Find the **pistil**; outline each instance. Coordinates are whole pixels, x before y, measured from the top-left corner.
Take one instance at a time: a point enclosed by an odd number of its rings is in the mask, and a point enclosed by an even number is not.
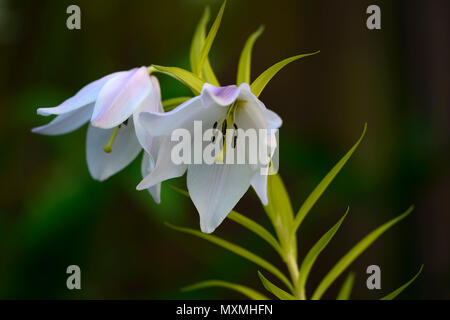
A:
[[[115,127],[108,142],[103,148],[104,152],[109,153],[112,151],[112,146],[117,134],[118,130],[120,126],[120,125]]]

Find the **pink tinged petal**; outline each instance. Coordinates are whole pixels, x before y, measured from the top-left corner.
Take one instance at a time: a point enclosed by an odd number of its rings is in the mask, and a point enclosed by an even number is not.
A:
[[[187,165],[183,164],[178,165],[173,163],[171,159],[171,153],[173,146],[178,143],[170,141],[170,137],[165,137],[162,141],[159,149],[156,163],[155,167],[150,174],[145,177],[139,184],[136,189],[141,190],[147,189],[160,183],[166,180],[178,177],[183,175],[187,169]]]
[[[203,129],[211,128],[214,122],[220,118],[227,109],[216,105],[212,105],[206,108],[202,104],[200,95],[185,102],[176,108],[166,113],[152,113],[144,111],[140,113],[139,119],[140,125],[144,126],[150,135],[155,136],[170,136],[175,129],[183,128],[192,132],[194,123],[194,121],[202,121],[202,125]]]
[[[32,132],[45,135],[59,135],[68,133],[73,131],[77,129],[90,120],[94,106],[93,102],[81,108],[71,111],[67,113],[56,116],[51,122],[46,125],[38,127],[32,129]]]
[[[267,180],[268,176],[266,175],[261,175],[259,171],[259,169],[254,175],[251,180],[251,184],[264,206],[268,205],[267,186]]]
[[[239,95],[240,89],[234,85],[227,86],[223,87],[219,87],[206,83],[203,86],[201,94],[203,106],[208,106],[214,104],[221,106],[228,106],[232,104],[236,100]]]
[[[159,84],[155,76],[151,76],[152,84],[151,89],[149,93],[144,99],[140,105],[133,114],[133,118],[135,126],[136,134],[139,141],[142,146],[147,153],[151,153],[152,142],[155,138],[150,135],[139,119],[142,112],[159,113],[163,113],[164,111],[162,106],[160,93]]]
[[[79,91],[72,97],[68,99],[58,106],[53,108],[40,108],[37,110],[37,114],[46,116],[51,115],[58,115],[67,113],[83,107],[94,102],[95,102],[100,91],[106,82],[113,78],[127,72],[117,72],[112,74],[108,75],[89,84],[84,87]]]
[[[154,76],[150,76],[150,77],[152,84],[152,96],[154,100],[153,100],[155,104],[158,104],[158,110],[156,110],[160,112],[164,112],[164,111],[161,100],[161,92],[159,83],[158,79]]]
[[[249,108],[245,111],[250,115],[247,116],[251,117],[252,111],[258,118],[252,121],[257,123],[257,128],[262,128],[275,129],[279,128],[282,124],[282,120],[276,113],[269,109],[252,93],[250,88],[248,84],[244,83],[239,86],[240,92],[239,99],[246,101],[245,105]],[[264,118],[264,127],[263,122],[262,118]]]
[[[103,148],[107,143],[111,136],[113,129],[101,129],[89,125],[87,134],[86,153],[88,167],[91,175],[95,180],[103,181],[126,167],[132,160],[134,160],[142,148],[141,147],[136,137],[134,125],[132,120],[130,117],[127,126],[119,128],[110,153],[104,152]]]
[[[267,128],[272,129],[278,129],[282,124],[282,119],[273,111],[269,109],[265,109],[264,111],[265,119],[266,117]]]
[[[151,156],[146,152],[144,152],[141,167],[142,176],[144,177],[150,174],[154,167],[154,162]],[[160,197],[161,189],[161,183],[160,183],[148,188],[148,190],[155,202],[159,204],[161,201]]]
[[[142,67],[138,69],[133,69],[125,73],[119,75],[111,79],[104,85],[97,98],[91,121],[92,125],[101,128],[107,129],[112,128],[122,123],[131,116],[134,111],[141,104],[145,97],[149,94],[152,87],[152,81],[151,81],[146,67]]]
[[[213,232],[225,218],[249,188],[251,179],[255,172],[249,165],[224,164],[214,164],[210,165],[204,164],[199,165],[190,165],[188,169],[187,180],[187,186],[191,198],[200,215],[200,224],[202,232],[209,233]]]

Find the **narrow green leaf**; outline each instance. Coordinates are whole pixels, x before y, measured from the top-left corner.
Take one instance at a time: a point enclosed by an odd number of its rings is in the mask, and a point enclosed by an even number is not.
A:
[[[361,136],[356,143],[347,153],[329,172],[321,181],[312,192],[305,201],[300,208],[295,218],[294,225],[294,232],[296,231],[305,217],[323,193],[352,155],[362,140],[365,134],[367,126],[366,122]]]
[[[173,98],[162,101],[162,105],[165,112],[169,111],[175,108],[184,102],[192,98],[190,97],[175,97],[177,98]]]
[[[242,257],[247,259],[260,266],[266,270],[270,272],[281,280],[292,291],[293,289],[291,284],[284,274],[269,262],[247,250],[239,246],[218,237],[208,234],[203,233],[194,229],[178,227],[170,224],[166,222],[166,225],[175,230],[189,234],[194,235],[198,237],[213,243],[226,249]]]
[[[184,69],[176,67],[169,67],[154,65],[152,65],[156,72],[160,72],[161,73],[166,74],[176,79],[184,84],[190,88],[196,95],[200,94],[202,88],[205,81],[203,80],[193,73]]]
[[[296,241],[291,237],[292,233],[291,232],[293,224],[293,212],[289,196],[281,178],[278,174],[274,175],[269,175],[267,183],[268,203],[264,208],[274,227],[282,248],[289,248],[294,251],[290,253],[296,259]]]
[[[262,273],[258,271],[258,275],[262,283],[266,290],[267,290],[276,296],[278,299],[283,300],[296,300],[296,298],[292,295],[285,291],[281,289],[277,286],[272,283],[262,275]]]
[[[198,63],[200,56],[201,51],[204,44],[206,26],[209,20],[210,15],[210,11],[209,6],[206,6],[202,16],[196,28],[191,42],[190,53],[190,61],[191,71],[196,74],[198,69]]]
[[[180,289],[184,292],[200,289],[214,287],[222,287],[230,289],[238,292],[244,295],[253,300],[270,300],[266,296],[258,292],[251,288],[238,284],[223,281],[219,280],[210,280],[201,282]]]
[[[418,272],[413,278],[403,285],[389,294],[380,299],[381,300],[392,300],[394,299],[404,290],[413,282],[414,282],[417,277],[419,276],[422,271],[423,267],[423,265],[422,265],[419,270]]]
[[[227,215],[227,219],[228,218],[244,227],[253,232],[264,240],[268,242],[282,257],[283,255],[282,249],[279,244],[272,234],[259,224],[256,222],[233,210]],[[188,197],[189,197],[188,191],[182,189],[172,185],[168,185],[173,189],[178,192]]]
[[[338,294],[337,299],[338,300],[348,300],[350,297],[354,282],[355,275],[352,271],[351,273],[349,273],[344,282]]]
[[[220,86],[220,84],[216,76],[215,75],[213,70],[211,66],[208,57],[205,62],[202,73],[203,77],[206,81],[207,82],[216,86]]]
[[[201,75],[205,62],[207,58],[220,25],[225,7],[226,3],[226,0],[225,0],[222,5],[216,18],[206,38],[202,48],[200,52],[200,55],[197,68],[195,72],[197,75]]]
[[[322,252],[333,237],[341,225],[348,213],[349,209],[348,207],[343,217],[327,232],[323,235],[309,251],[305,257],[302,263],[299,271],[299,275],[298,286],[304,294],[306,282],[313,265],[321,252]]]
[[[250,36],[246,42],[241,54],[238,66],[237,81],[237,85],[244,83],[250,84],[251,70],[251,59],[252,51],[254,44],[257,39],[262,33],[264,29],[264,26],[260,26],[257,31]]]
[[[373,231],[359,242],[345,255],[344,255],[328,273],[320,283],[317,288],[313,294],[312,299],[316,300],[320,299],[325,292],[329,287],[342,272],[362,253],[379,237],[386,231],[391,227],[411,213],[413,206],[411,206],[406,212],[395,218],[389,221]]]
[[[205,41],[205,31],[207,23],[208,23],[210,14],[209,7],[206,7],[202,17],[199,22],[196,29],[191,43],[190,54],[190,59],[191,71],[195,74],[199,73],[207,82],[212,84],[218,86],[220,85],[218,81],[210,64],[208,57],[207,57],[202,71],[198,70],[201,51],[204,45]]]
[[[284,67],[288,64],[296,60],[319,53],[321,51],[315,51],[317,52],[307,54],[297,55],[283,60],[275,64],[262,73],[251,85],[251,90],[255,96],[259,96],[265,87],[272,78]]]
[[[264,240],[268,243],[283,257],[283,253],[281,248],[278,242],[272,234],[258,223],[254,221],[235,211],[231,211],[226,218],[228,218],[243,226],[249,230],[253,232]]]

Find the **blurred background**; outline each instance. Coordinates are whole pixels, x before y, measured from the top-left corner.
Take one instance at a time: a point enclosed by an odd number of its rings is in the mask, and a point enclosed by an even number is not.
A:
[[[239,55],[247,37],[262,24],[267,28],[254,47],[252,74],[254,78],[272,64],[292,55],[320,50],[320,54],[303,59],[288,66],[271,81],[261,96],[262,101],[285,119],[280,134],[280,171],[296,210],[320,180],[357,140],[366,121],[369,127],[362,144],[307,217],[299,232],[299,250],[300,258],[340,218],[349,205],[350,213],[337,235],[319,258],[308,282],[309,294],[341,256],[370,231],[415,204],[414,213],[385,234],[348,269],[357,273],[352,299],[378,298],[403,284],[424,264],[424,272],[400,297],[404,299],[450,299],[450,174],[449,170],[450,102],[450,35],[449,2],[445,0],[423,1],[308,1],[304,0],[256,1],[229,0],[222,24],[209,58],[223,84],[234,83]],[[30,134],[31,128],[49,122],[48,118],[35,115],[38,107],[57,105],[74,94],[84,85],[107,74],[137,66],[155,64],[188,67],[188,53],[193,32],[206,4],[211,6],[213,18],[222,1],[180,0],[152,1],[22,1],[0,0],[0,144],[0,299],[194,299],[243,298],[238,294],[222,289],[209,289],[186,293],[180,291],[181,287],[206,279],[218,279],[244,284],[264,292],[256,273],[257,266],[205,241],[171,230],[164,225],[164,221],[199,229],[198,215],[190,201],[163,184],[162,204],[156,206],[147,192],[134,190],[140,179],[140,155],[129,167],[101,184],[90,178],[85,160],[86,126],[68,135],[50,137]],[[244,246],[284,269],[281,261],[267,244],[232,221],[225,221],[214,234]],[[249,190],[236,209],[269,228],[268,220],[255,194]],[[372,264],[380,265],[382,273],[382,290],[369,291],[366,287],[366,267]],[[173,79],[160,76],[163,98],[185,95],[190,92]],[[66,268],[74,263],[82,269],[82,290],[68,290]],[[382,30],[368,30],[366,8],[373,3],[381,7]],[[73,3],[81,7],[81,30],[68,30],[66,8]],[[342,275],[324,298],[334,298],[343,279]],[[184,177],[169,183],[185,187]]]

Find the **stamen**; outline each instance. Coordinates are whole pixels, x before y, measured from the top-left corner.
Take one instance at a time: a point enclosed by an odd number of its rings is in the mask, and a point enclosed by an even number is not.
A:
[[[218,124],[217,120],[213,125],[213,129],[216,129]]]
[[[109,153],[112,151],[112,145],[116,137],[118,130],[120,126],[120,125],[115,127],[108,142],[103,148],[104,152]]]
[[[226,118],[222,124],[222,128],[221,132],[222,130],[222,134],[225,138],[227,127],[227,120]]]

